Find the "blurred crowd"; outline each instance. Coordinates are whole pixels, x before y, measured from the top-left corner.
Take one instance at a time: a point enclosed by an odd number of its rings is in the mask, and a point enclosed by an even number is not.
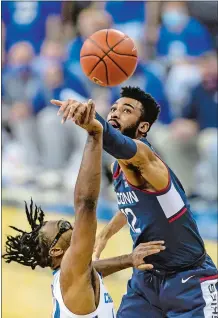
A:
[[[24,2],[2,1],[2,115],[3,143],[2,168],[3,186],[11,185],[26,186],[33,184],[41,190],[56,189],[73,190],[80,163],[86,135],[81,129],[68,122],[62,126],[55,107],[50,104],[51,98],[63,100],[70,98],[85,101],[91,97],[95,102],[97,110],[102,116],[106,116],[111,104],[118,98],[120,87],[110,88],[99,87],[88,80],[82,72],[80,65],[80,50],[85,39],[97,30],[108,28],[114,28],[122,31],[134,39],[139,55],[139,63],[133,76],[122,85],[139,86],[154,97],[161,106],[161,113],[158,121],[152,128],[148,138],[157,150],[182,181],[188,195],[199,197],[209,202],[217,200],[217,138],[218,118],[217,113],[218,93],[217,86],[218,82],[217,59],[218,40],[217,35],[218,3],[213,1],[202,2],[128,1],[75,1],[71,2],[37,1]],[[109,168],[112,158],[104,153],[102,195],[109,196],[111,189],[111,179]]]

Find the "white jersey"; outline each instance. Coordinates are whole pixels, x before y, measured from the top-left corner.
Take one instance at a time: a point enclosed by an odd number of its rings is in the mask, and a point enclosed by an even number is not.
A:
[[[60,270],[54,272],[54,279],[52,284],[53,306],[53,311],[52,318],[115,318],[115,313],[114,308],[113,301],[105,287],[103,283],[102,279],[98,273],[100,284],[100,296],[98,308],[93,312],[89,314],[83,315],[77,315],[72,313],[65,305],[62,296],[60,286]]]

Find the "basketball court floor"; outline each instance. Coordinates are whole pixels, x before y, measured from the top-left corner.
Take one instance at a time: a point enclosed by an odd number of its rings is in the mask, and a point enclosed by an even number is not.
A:
[[[44,318],[51,317],[52,304],[51,291],[52,272],[48,269],[35,268],[34,272],[31,268],[25,267],[15,263],[7,264],[6,265],[3,259],[2,264],[2,318]],[[6,234],[11,234],[12,230],[8,228],[9,225],[13,225],[17,227],[29,229],[25,217],[24,211],[20,211],[15,208],[2,207],[2,238],[3,250]],[[121,296],[126,292],[126,283],[131,274],[131,268],[122,272],[117,273],[104,280],[108,288],[110,293],[114,300],[116,308],[117,309],[121,300]],[[131,240],[128,232],[128,228],[124,228],[123,230],[110,240],[102,257],[109,257],[132,252],[131,251]],[[215,242],[206,241],[207,251],[217,265],[217,246]],[[58,214],[53,214],[49,213],[46,219],[56,219],[67,218],[69,221],[69,215],[66,216]],[[99,230],[103,228],[105,224],[103,223],[99,223]]]

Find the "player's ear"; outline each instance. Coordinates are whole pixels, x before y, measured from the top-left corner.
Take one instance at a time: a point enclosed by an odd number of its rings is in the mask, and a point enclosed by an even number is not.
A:
[[[151,125],[147,122],[141,122],[138,127],[138,131],[143,135],[147,132],[150,126]]]
[[[62,255],[63,255],[64,252],[63,249],[57,247],[53,247],[53,248],[49,250],[49,256],[54,257],[58,257]]]

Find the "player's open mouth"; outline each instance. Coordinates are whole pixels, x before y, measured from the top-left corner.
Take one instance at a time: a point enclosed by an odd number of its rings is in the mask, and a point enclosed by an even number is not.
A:
[[[118,130],[120,130],[120,125],[117,121],[113,120],[109,120],[109,122],[113,127],[114,128]]]

